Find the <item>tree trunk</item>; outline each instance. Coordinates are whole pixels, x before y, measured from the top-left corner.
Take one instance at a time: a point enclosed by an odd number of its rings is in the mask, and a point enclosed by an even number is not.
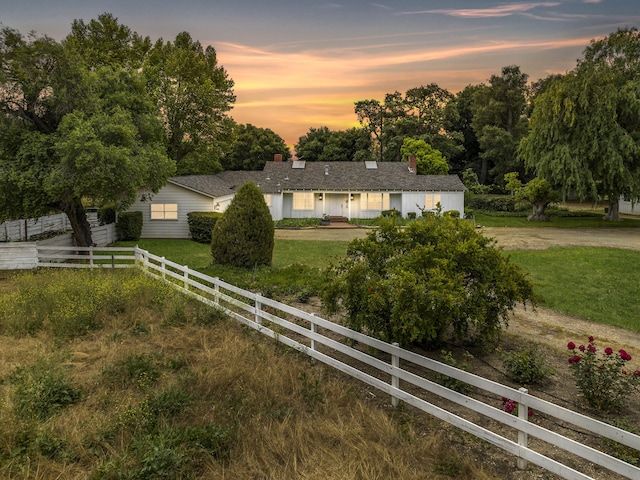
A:
[[[602,220],[615,221],[619,221],[619,203],[617,198],[613,199],[610,196],[609,201],[609,206],[607,211]]]
[[[544,222],[549,221],[549,217],[545,212],[546,202],[533,202],[533,209],[532,214],[527,217],[529,221],[542,221]]]
[[[87,247],[93,245],[90,225],[87,219],[85,210],[80,200],[74,199],[62,203],[61,207],[62,211],[67,214],[69,219],[77,246]]]

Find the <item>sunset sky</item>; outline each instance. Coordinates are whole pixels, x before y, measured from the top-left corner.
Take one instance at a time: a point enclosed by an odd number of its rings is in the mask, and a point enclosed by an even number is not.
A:
[[[374,98],[382,101],[385,94],[434,83],[455,93],[469,84],[480,84],[507,65],[517,65],[534,81],[553,73],[563,73],[572,69],[590,41],[627,26],[640,26],[640,5],[637,0],[576,0],[504,2],[464,0],[433,1],[403,0],[358,1],[260,0],[0,0],[0,23],[26,33],[33,31],[61,40],[68,34],[73,19],[90,20],[105,12],[113,14],[118,20],[143,36],[173,40],[178,33],[186,31],[203,44],[215,46],[220,63],[235,82],[236,105],[230,114],[236,121],[272,129],[291,146],[312,127],[327,126],[332,129],[343,129],[358,125],[354,109],[354,101]]]

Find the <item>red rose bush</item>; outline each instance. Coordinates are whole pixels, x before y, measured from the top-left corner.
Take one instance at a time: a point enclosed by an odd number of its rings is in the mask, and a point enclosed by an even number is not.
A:
[[[625,366],[633,357],[622,348],[615,354],[611,347],[604,348],[602,356],[598,354],[594,336],[589,336],[587,345],[581,345],[577,347],[573,341],[568,342],[567,347],[573,354],[567,359],[576,381],[576,385],[585,401],[593,408],[607,412],[619,410],[624,406],[632,392],[640,389],[640,370],[631,371]]]

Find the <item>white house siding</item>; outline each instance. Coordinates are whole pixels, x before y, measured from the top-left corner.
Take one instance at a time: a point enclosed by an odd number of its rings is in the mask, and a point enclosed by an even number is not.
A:
[[[640,202],[636,202],[633,206],[631,201],[626,201],[620,198],[619,203],[619,214],[636,215],[640,215]]]
[[[402,198],[402,207],[401,211],[403,217],[407,217],[409,212],[414,212],[418,215],[420,215],[421,209],[425,209],[426,199],[426,195],[440,195],[440,204],[442,208],[442,212],[453,210],[457,210],[461,216],[464,212],[464,192],[439,192],[404,192]],[[428,211],[432,208],[426,208]]]
[[[269,209],[273,220],[275,221],[280,220],[284,218],[282,213],[283,211],[283,195],[279,193],[270,194],[270,202]]]
[[[156,194],[151,194],[150,200],[135,202],[128,211],[141,211],[143,216],[142,238],[190,238],[187,215],[189,212],[200,211],[224,211],[214,209],[214,202],[212,198],[187,189],[169,183]],[[178,204],[178,220],[150,220],[151,204]]]

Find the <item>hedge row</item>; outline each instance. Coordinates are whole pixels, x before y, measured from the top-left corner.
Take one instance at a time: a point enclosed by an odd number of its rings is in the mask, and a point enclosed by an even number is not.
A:
[[[116,232],[119,240],[126,241],[138,241],[142,233],[143,219],[142,212],[138,211],[130,211],[128,212],[123,212],[118,215],[118,219],[116,223]]]
[[[191,237],[193,240],[199,243],[210,243],[212,239],[212,231],[218,220],[222,217],[222,213],[216,212],[189,212],[187,215],[189,229]]]

